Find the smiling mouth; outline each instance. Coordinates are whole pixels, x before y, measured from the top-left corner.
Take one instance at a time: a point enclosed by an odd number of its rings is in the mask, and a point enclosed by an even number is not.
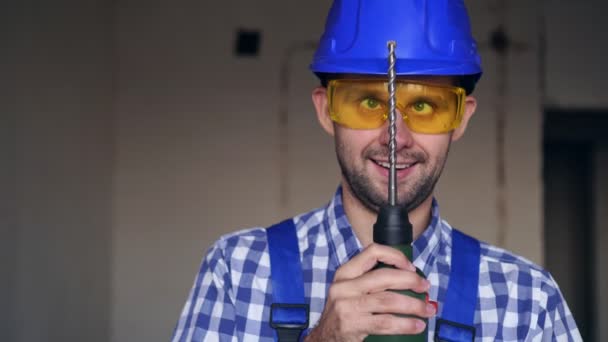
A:
[[[414,163],[396,163],[395,168],[398,170],[403,170],[408,168],[416,164],[416,162],[412,162]],[[374,160],[372,159],[373,162],[378,165],[384,168],[389,169],[390,169],[390,163],[388,162]]]

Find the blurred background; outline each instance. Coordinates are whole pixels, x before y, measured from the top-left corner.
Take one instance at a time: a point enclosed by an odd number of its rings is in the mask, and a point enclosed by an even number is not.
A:
[[[284,218],[326,204],[335,190],[339,176],[331,139],[318,128],[309,92],[318,82],[307,69],[330,4],[328,0],[289,1],[129,0],[3,0],[0,9],[0,166],[0,341],[168,341],[206,250],[221,235],[241,228],[270,225]],[[606,1],[467,0],[473,30],[480,47],[485,73],[475,93],[480,104],[463,140],[454,145],[437,193],[443,215],[451,224],[483,240],[503,246],[547,267],[558,281],[586,341],[608,341],[608,274],[608,179],[608,127]]]

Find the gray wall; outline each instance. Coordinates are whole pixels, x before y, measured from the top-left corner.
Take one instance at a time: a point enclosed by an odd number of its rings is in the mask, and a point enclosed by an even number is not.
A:
[[[0,199],[0,274],[3,280],[0,284],[0,302],[4,308],[0,313],[0,341],[11,341],[13,337],[13,331],[14,319],[13,312],[15,308],[13,297],[16,284],[15,276],[17,266],[15,260],[17,249],[16,244],[18,231],[17,227],[16,178],[16,169],[15,165],[16,155],[16,114],[17,106],[14,100],[15,96],[11,80],[15,80],[17,75],[12,68],[6,67],[15,63],[18,57],[14,52],[13,45],[4,56],[5,64],[0,64],[0,73],[5,76],[0,79],[0,102],[2,110],[0,117],[0,166],[0,188],[2,192]],[[0,41],[9,41],[9,28],[13,28],[10,22],[0,21]]]
[[[1,241],[9,247],[2,250],[3,262],[8,261],[10,270],[8,282],[3,281],[2,295],[9,297],[9,306],[2,309],[3,315],[0,340],[8,341],[107,341],[109,337],[110,287],[111,182],[113,162],[112,96],[113,58],[113,16],[111,4],[106,1],[24,1],[6,4],[7,9],[0,11],[0,21],[9,25],[4,43],[9,47],[2,54],[3,76],[2,116],[14,121],[7,137],[15,142],[7,144],[9,153],[3,163],[2,184],[6,181],[8,192],[3,191],[2,203],[8,203],[10,212],[8,218],[9,238]]]
[[[194,1],[171,2],[157,1],[120,1],[118,11],[118,38],[119,68],[116,103],[117,122],[112,265],[113,278],[112,341],[168,340],[201,259],[211,242],[220,235],[240,227],[269,224],[287,215],[279,204],[278,165],[279,134],[278,115],[279,80],[277,71],[287,47],[294,42],[315,38],[325,19],[316,14],[326,11],[327,1],[288,2],[280,1],[253,2],[237,1],[216,2]],[[261,54],[258,58],[237,58],[233,56],[234,33],[238,27],[259,29],[263,32]],[[333,180],[323,193],[307,195],[306,200],[314,203],[296,210],[304,210],[327,201],[337,183]],[[308,88],[302,95],[307,103],[303,118],[309,118],[316,132]],[[154,313],[142,317],[141,312]]]
[[[0,340],[28,341],[167,341],[206,249],[220,235],[243,227],[271,224],[279,219],[326,203],[339,179],[330,140],[317,129],[308,91],[316,82],[306,69],[312,50],[295,46],[318,39],[329,2],[241,1],[61,1],[57,2],[25,1],[10,3],[0,14],[9,54],[0,54],[3,70],[2,84],[3,128],[3,162],[16,167],[0,171],[0,184],[5,190],[0,200],[2,214],[2,272],[11,280],[0,285],[0,290],[10,309],[0,315]],[[541,175],[542,105],[608,108],[602,89],[607,70],[600,65],[608,56],[601,43],[600,0],[577,3],[515,1],[495,2],[468,0],[486,71],[477,91],[480,106],[463,141],[454,145],[438,194],[443,214],[451,223],[489,242],[498,243],[542,264],[542,182]],[[235,31],[238,27],[260,29],[263,34],[259,58],[235,58],[232,53]],[[516,50],[504,58],[490,49],[489,35],[501,22],[516,45]],[[502,128],[505,135],[505,187],[497,187],[498,147],[497,134]],[[287,63],[289,92],[280,93],[280,66]],[[278,117],[283,103],[287,105],[288,124],[282,127]],[[546,54],[543,58],[540,39],[546,33]],[[290,154],[282,161],[281,146],[288,147]],[[506,120],[503,128],[496,125],[500,116]],[[546,31],[540,16],[545,13]]]

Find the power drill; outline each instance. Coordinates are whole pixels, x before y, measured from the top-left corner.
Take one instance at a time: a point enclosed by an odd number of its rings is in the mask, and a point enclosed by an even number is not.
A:
[[[396,183],[396,163],[395,152],[396,138],[395,127],[396,114],[395,81],[396,77],[395,72],[395,49],[396,43],[393,41],[388,42],[389,54],[389,67],[388,72],[389,80],[388,84],[389,98],[389,132],[390,136],[389,147],[389,162],[390,166],[389,173],[388,205],[381,207],[373,231],[373,239],[375,243],[387,245],[395,248],[401,251],[411,262],[413,259],[412,251],[413,231],[412,226],[409,220],[407,209],[396,205],[397,196]],[[379,342],[406,341],[410,342],[419,341],[427,341],[427,328],[422,332],[415,335],[370,335],[364,340],[370,342]],[[411,296],[428,303],[429,299],[428,294],[424,293],[419,293],[409,290],[394,290],[404,295]],[[375,268],[390,267],[394,266],[378,263]],[[426,278],[421,270],[416,269],[417,274],[422,277]],[[416,317],[419,318],[428,323],[427,319]]]

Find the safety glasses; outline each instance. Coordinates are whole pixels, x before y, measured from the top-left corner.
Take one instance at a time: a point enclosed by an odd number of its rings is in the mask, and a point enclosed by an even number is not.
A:
[[[409,81],[397,81],[395,86],[396,92],[396,106],[410,130],[418,133],[433,134],[445,133],[455,129],[461,124],[466,94],[464,88]],[[382,80],[338,79],[329,81],[327,92],[330,116],[333,121],[348,128],[357,129],[372,129],[381,127],[387,119],[389,114],[389,98],[387,82]]]

